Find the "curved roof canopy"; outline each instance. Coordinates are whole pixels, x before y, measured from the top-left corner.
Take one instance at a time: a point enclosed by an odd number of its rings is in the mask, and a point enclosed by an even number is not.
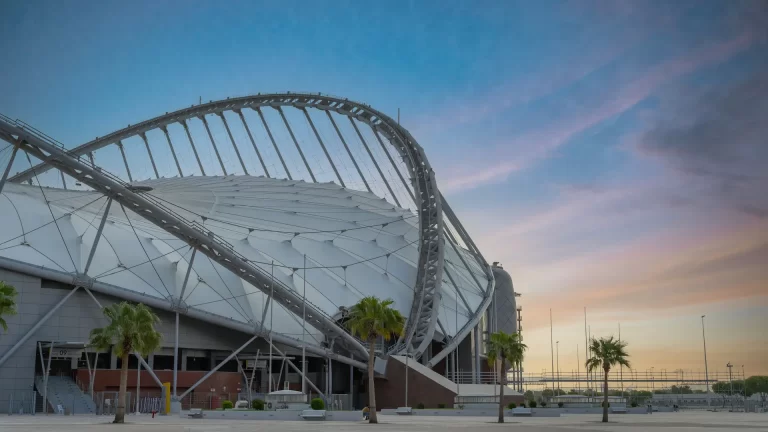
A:
[[[234,249],[283,284],[332,317],[364,296],[390,297],[405,316],[413,303],[413,285],[417,272],[419,230],[417,216],[370,193],[347,189],[332,183],[315,183],[247,176],[164,178],[135,183],[184,219],[194,221],[230,243]],[[3,190],[0,217],[0,256],[70,273],[83,273],[108,198],[95,191],[69,190],[8,183]],[[182,295],[182,287],[192,253],[191,246],[116,203],[111,208],[89,272],[93,279],[146,295],[171,301]],[[280,304],[266,302],[268,295],[200,253],[196,255],[182,305],[259,327],[263,326],[295,339],[302,338],[302,309],[300,304],[290,311]],[[446,279],[439,317],[449,337],[462,327],[483,301],[482,293],[471,282],[472,276],[463,265],[453,249],[446,249],[446,266],[472,310],[468,310],[461,300],[457,300],[453,283]],[[308,316],[306,343],[321,346],[324,335],[312,327]],[[476,265],[471,268],[476,277],[484,277],[483,269]],[[464,249],[466,262],[475,262]]]

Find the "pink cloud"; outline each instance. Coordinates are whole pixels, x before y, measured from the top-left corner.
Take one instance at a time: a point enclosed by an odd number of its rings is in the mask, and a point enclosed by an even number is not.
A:
[[[505,180],[509,174],[517,170],[518,166],[512,162],[503,162],[474,172],[462,173],[439,177],[439,182],[440,190],[445,193],[456,192],[473,188],[481,184],[488,184],[501,182]]]

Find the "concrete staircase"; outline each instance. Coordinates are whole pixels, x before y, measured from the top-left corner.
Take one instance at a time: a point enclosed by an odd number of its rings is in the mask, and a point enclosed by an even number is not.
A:
[[[96,414],[96,407],[94,402],[90,396],[82,392],[75,382],[70,377],[50,376],[48,380],[47,396],[48,400],[49,412],[57,413],[57,408],[60,404],[67,414]],[[44,378],[41,376],[35,376],[35,384],[40,395],[45,394]]]

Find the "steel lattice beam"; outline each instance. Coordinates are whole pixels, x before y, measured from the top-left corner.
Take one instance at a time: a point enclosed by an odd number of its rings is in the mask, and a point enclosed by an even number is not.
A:
[[[419,355],[424,352],[432,339],[437,320],[442,279],[444,238],[442,200],[433,171],[421,147],[409,132],[388,116],[364,104],[337,97],[318,94],[298,93],[258,95],[227,99],[194,106],[151,119],[89,142],[65,153],[76,157],[139,134],[177,122],[185,125],[186,120],[196,117],[204,119],[206,115],[251,108],[261,114],[260,107],[277,107],[314,108],[328,112],[332,111],[367,124],[377,133],[383,135],[395,149],[404,161],[413,185],[413,196],[419,221],[420,236],[418,270],[414,286],[414,300],[408,316],[403,336],[390,352],[395,353],[406,352],[406,345],[411,345],[409,352]],[[21,182],[49,169],[51,165],[59,165],[42,157],[43,162],[35,167],[15,175],[8,181]],[[484,312],[482,308],[476,312],[476,320]]]
[[[16,135],[19,142],[19,148],[47,163],[118,202],[140,216],[190,245],[239,277],[247,281],[262,291],[269,292],[270,278],[243,256],[236,252],[230,244],[207,230],[199,224],[187,221],[152,199],[151,195],[137,192],[128,184],[89,165],[82,160],[72,156],[64,149],[50,141],[17,125],[11,124],[0,118],[0,129],[12,135]],[[364,355],[368,352],[357,340],[337,325],[335,321],[315,306],[306,302],[311,325],[321,331],[329,338],[339,337],[351,351]],[[278,283],[274,287],[274,300],[284,306],[287,310],[292,311],[302,303],[302,297],[289,288]]]

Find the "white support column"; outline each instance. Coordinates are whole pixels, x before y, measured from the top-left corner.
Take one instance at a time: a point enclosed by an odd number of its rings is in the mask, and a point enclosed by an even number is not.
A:
[[[139,134],[142,139],[144,143],[150,159],[151,163],[155,175],[159,180],[159,175],[156,166],[150,146],[149,146],[147,138],[145,133],[141,133]]]
[[[181,304],[184,300],[184,295],[192,269],[197,250],[197,248],[194,248],[189,262],[187,271],[185,275],[185,278],[183,283],[181,292],[177,301],[176,307],[179,308],[181,307]]]
[[[309,115],[305,108],[300,108],[304,114],[320,145],[340,183],[342,187],[346,187],[344,182],[340,175],[334,162],[326,148],[323,141]]]
[[[48,380],[50,375],[50,367],[52,355],[52,350],[54,345],[54,341],[51,341],[50,343],[48,355],[48,360],[45,372],[44,373],[44,382],[45,392],[44,401],[48,401],[47,400]],[[46,411],[47,413],[47,409],[46,407]]]
[[[179,323],[179,315],[178,310],[175,314],[175,327],[174,350],[174,354],[173,377],[173,397],[177,397],[177,379],[178,359],[178,355]]]
[[[139,362],[147,371],[159,387],[163,388],[163,384],[156,375],[153,370],[146,362],[138,353],[134,353]]]
[[[38,350],[40,359],[40,365],[41,369],[44,369],[45,365],[41,342],[38,342],[37,345]],[[47,407],[46,409],[47,404],[45,398],[46,397],[45,392],[47,389],[47,385],[45,385],[46,389],[43,389],[44,393],[43,398],[43,402],[44,412],[47,413]],[[45,382],[47,375],[47,374],[46,370],[43,370],[44,376],[44,382]],[[9,413],[10,415],[10,410]]]
[[[88,372],[89,380],[89,394],[92,398],[93,394],[93,387],[92,370],[88,354],[87,349],[83,350],[85,351],[86,364]],[[95,370],[95,366],[94,364],[94,368]]]
[[[242,110],[238,109],[234,110],[239,116],[244,127],[255,151],[262,167],[267,178],[271,178],[263,158],[256,144],[249,127],[242,113]]]
[[[289,170],[279,149],[274,138],[270,129],[260,108],[253,108],[258,114],[266,131],[275,150],[279,158],[289,180],[293,180]]]
[[[191,135],[186,121],[182,120],[181,124],[185,130],[187,136],[191,146],[197,162],[201,171],[201,173],[204,177],[206,174],[204,168],[202,164],[193,139]]]
[[[92,246],[84,269],[83,274],[87,275],[89,269],[93,259],[105,226],[106,222],[108,218],[112,202],[112,198],[108,196],[106,207],[104,213],[102,217]],[[89,295],[91,290],[88,290]]]
[[[75,286],[72,290],[55,305],[40,319],[34,324],[32,328],[25,333],[19,341],[18,341],[9,349],[5,353],[0,359],[0,367],[26,342],[57,310],[78,290],[79,286]]]
[[[132,184],[133,181],[130,169],[127,160],[124,149],[123,142],[119,141],[118,140],[117,145],[120,151],[129,180]]]
[[[90,381],[89,390],[92,397],[93,395],[94,390],[93,389],[95,381],[95,377],[97,372],[98,359],[99,353],[97,350],[94,357],[94,361],[93,370],[90,377]]]
[[[171,152],[180,177],[184,177],[176,154],[173,144],[166,126],[162,126],[161,129],[164,133]]]
[[[178,401],[182,399],[204,381],[243,350],[245,348],[258,338],[258,335],[254,335],[246,342],[226,358],[194,384],[178,397]]]
[[[385,145],[380,136],[378,132],[375,128],[371,127],[371,128],[381,147],[383,151],[389,160],[394,170],[397,174],[401,181],[406,191],[407,191],[411,198],[415,203],[415,198],[407,182],[395,163],[391,155],[387,150]]]
[[[368,192],[373,193],[357,162],[352,153],[346,141],[340,131],[335,121],[329,111],[325,111],[336,132],[338,136],[346,150],[347,153],[354,165],[360,177],[364,183]]]
[[[224,175],[228,175],[228,174],[222,160],[218,149],[215,141],[210,130],[208,123],[204,115],[203,115],[198,118],[202,121],[204,125],[210,140],[213,147],[219,163]]]
[[[140,407],[140,389],[141,367],[141,362],[139,362],[137,366],[137,376],[136,397],[136,415],[139,415],[140,411],[139,409]]]
[[[273,107],[277,110],[281,117],[303,161],[305,166],[307,169],[313,182],[318,183],[311,169],[301,148],[284,114],[282,108],[278,107]]]
[[[480,347],[479,340],[479,332],[478,325],[473,329],[474,349],[474,369],[475,373],[473,377],[473,384],[480,384],[480,372],[481,368],[480,363],[480,358],[479,351]]]
[[[394,200],[399,208],[401,206],[396,196],[387,179],[384,175],[378,163],[374,157],[366,141],[362,135],[357,125],[354,120],[350,116],[348,118],[359,138],[374,165],[376,169]]]
[[[306,395],[306,343],[305,339],[306,331],[306,254],[304,255],[303,284],[302,309],[302,393]]]
[[[0,178],[0,193],[2,193],[3,187],[6,182],[16,156],[18,149],[18,145],[14,145],[11,156],[7,165],[3,173],[2,178]]]
[[[217,113],[222,120],[232,145],[243,170],[245,175],[249,175],[248,171],[245,165],[241,155],[233,137],[227,121],[222,111]]]
[[[298,373],[302,376],[302,380],[305,380],[306,378],[302,370],[297,367],[287,358],[283,352],[279,350],[276,346],[273,345],[274,350],[277,351],[279,355],[283,356],[284,360],[294,371]],[[310,387],[318,393],[322,395],[324,393],[310,380],[306,380]]]
[[[269,373],[268,389],[268,393],[272,393],[272,373],[273,375],[272,366],[273,360],[272,343],[273,321],[273,309],[274,308],[270,307],[270,322],[269,337],[268,341],[270,345],[268,369]],[[271,262],[270,285],[270,299],[273,295],[274,285],[274,261]],[[262,319],[262,327],[264,321]]]

